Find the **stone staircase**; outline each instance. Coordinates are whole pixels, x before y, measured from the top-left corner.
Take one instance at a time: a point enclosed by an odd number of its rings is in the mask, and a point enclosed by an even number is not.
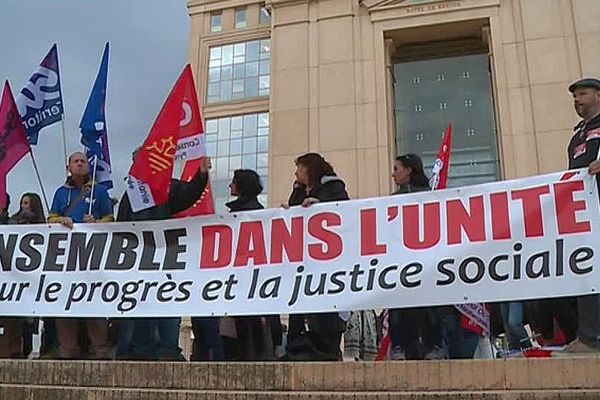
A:
[[[272,400],[278,399],[347,400],[414,400],[446,400],[466,399],[505,400],[570,399],[577,400],[600,399],[600,357],[572,359],[528,359],[367,363],[151,363],[129,362],[51,361],[0,361],[0,399],[22,400],[101,400],[108,399],[131,400]]]

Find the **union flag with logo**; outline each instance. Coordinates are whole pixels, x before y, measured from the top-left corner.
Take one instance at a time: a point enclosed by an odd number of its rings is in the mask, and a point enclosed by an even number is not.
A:
[[[191,68],[189,63],[183,71],[162,108],[147,138],[138,153],[129,174],[127,189],[132,211],[136,212],[153,206],[167,203],[169,199],[169,192],[174,166],[176,159],[185,160],[193,160],[203,158],[206,154],[203,136],[203,132],[194,81]]]

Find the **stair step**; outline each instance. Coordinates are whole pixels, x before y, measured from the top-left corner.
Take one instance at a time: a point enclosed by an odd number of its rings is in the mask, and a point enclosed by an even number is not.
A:
[[[22,385],[28,384],[46,386],[159,389],[194,390],[281,391],[322,392],[350,391],[357,392],[390,391],[394,392],[453,391],[542,390],[594,389],[600,388],[600,357],[568,359],[525,359],[404,362],[367,363],[170,363],[16,360],[0,361],[0,383]]]
[[[22,385],[0,384],[0,398],[15,400],[67,400],[82,399],[105,400],[297,400],[363,400],[505,400],[600,400],[600,389],[592,390],[571,390],[567,391],[555,390],[476,391],[435,391],[427,392],[417,391],[395,392],[378,392],[324,391],[312,392],[300,391],[296,392],[276,391],[227,391],[221,390],[203,391],[153,389],[112,388],[92,387],[62,387],[38,385]]]

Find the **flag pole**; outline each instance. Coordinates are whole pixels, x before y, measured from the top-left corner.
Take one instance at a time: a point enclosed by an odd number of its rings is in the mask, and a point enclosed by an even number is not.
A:
[[[40,187],[46,208],[49,214],[50,210],[50,209],[47,196],[42,182],[38,167],[34,156],[33,149],[30,148],[30,152],[31,158],[33,165]]]
[[[92,211],[94,192],[94,188],[96,179],[97,165],[98,157],[96,154],[94,157],[94,165],[92,177],[92,181],[90,197],[89,210],[88,214],[92,216]]]
[[[65,115],[63,110],[61,121],[62,140],[63,142],[63,151],[65,163],[64,165],[68,165],[67,147],[66,144],[66,136],[64,123]],[[68,173],[66,172],[65,172],[67,176],[68,178]]]

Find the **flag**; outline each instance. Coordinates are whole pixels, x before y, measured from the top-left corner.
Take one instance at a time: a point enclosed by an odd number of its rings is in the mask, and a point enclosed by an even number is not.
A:
[[[170,185],[173,173],[174,159],[189,160],[197,159],[206,155],[194,81],[190,65],[187,65],[183,71],[162,108],[148,136],[136,157],[129,174],[127,190],[133,212],[168,202]]]
[[[12,169],[30,150],[29,144],[26,133],[19,116],[18,109],[12,94],[8,81],[6,80],[0,103],[0,202],[0,211],[6,206],[6,176]]]
[[[111,164],[108,141],[105,112],[108,67],[109,47],[109,43],[106,43],[99,70],[79,126],[81,133],[81,143],[85,148],[87,157],[90,163],[90,168],[96,168],[96,182],[103,185],[108,189],[113,188],[113,183],[111,173]]]
[[[25,86],[16,97],[16,102],[21,120],[24,127],[30,144],[37,145],[39,131],[45,127],[60,121],[63,117],[64,112],[62,98],[60,79],[57,45],[55,43],[48,53],[44,58]]]
[[[452,125],[449,124],[438,154],[436,161],[435,161],[430,179],[430,184],[431,190],[441,189],[445,189],[447,186],[448,173],[450,164],[450,160],[452,143]]]

